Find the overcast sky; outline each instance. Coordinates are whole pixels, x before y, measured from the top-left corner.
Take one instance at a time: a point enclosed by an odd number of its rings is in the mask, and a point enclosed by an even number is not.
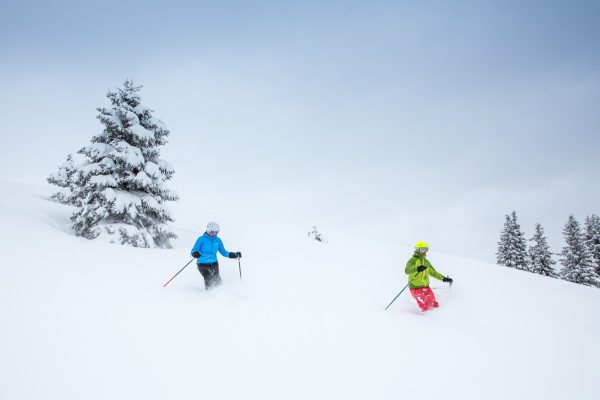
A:
[[[600,140],[600,2],[588,1],[297,1],[163,1],[44,1],[0,1],[0,131],[3,153],[0,159],[0,179],[44,184],[46,176],[101,129],[95,108],[109,105],[105,95],[130,77],[143,86],[142,99],[171,130],[170,142],[161,153],[177,170],[172,184],[186,204],[197,204],[200,216],[240,215],[243,205],[262,215],[325,227],[407,245],[426,239],[437,250],[492,261],[505,215],[516,209],[528,238],[536,221],[545,227],[554,251],[560,251],[562,227],[571,213],[583,222],[586,215],[600,212],[598,179]],[[176,214],[178,221],[193,217]]]

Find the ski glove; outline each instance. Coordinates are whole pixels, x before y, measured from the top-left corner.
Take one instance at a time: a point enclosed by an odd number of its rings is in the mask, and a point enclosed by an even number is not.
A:
[[[198,251],[194,251],[191,255],[193,256],[191,257],[198,258],[200,257],[200,253]]]
[[[449,277],[444,277],[443,279],[443,283],[444,282],[452,283],[453,281],[453,279]]]
[[[233,258],[233,259],[237,258],[241,258],[241,252],[230,252],[229,254],[229,258]]]
[[[417,268],[417,272],[421,272],[425,270],[427,267],[424,265],[422,265]]]

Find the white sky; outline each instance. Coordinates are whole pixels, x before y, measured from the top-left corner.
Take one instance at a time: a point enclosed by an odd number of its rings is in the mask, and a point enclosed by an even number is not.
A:
[[[441,251],[492,261],[505,215],[515,208],[528,238],[536,221],[544,225],[554,251],[560,250],[562,226],[571,212],[581,221],[590,213],[599,213],[598,171],[600,78],[599,33],[600,6],[595,2],[426,2],[399,4],[384,1],[326,2],[167,2],[150,6],[143,2],[7,2],[0,3],[0,98],[2,153],[0,160],[0,179],[41,183],[67,155],[85,145],[101,128],[94,108],[107,105],[106,93],[130,78],[143,85],[143,100],[169,127],[173,135],[162,156],[177,168],[173,186],[187,204],[196,203],[199,211],[213,215],[242,215],[246,207],[256,214],[301,222],[350,231],[405,245],[424,239]],[[193,218],[179,213],[178,220]]]

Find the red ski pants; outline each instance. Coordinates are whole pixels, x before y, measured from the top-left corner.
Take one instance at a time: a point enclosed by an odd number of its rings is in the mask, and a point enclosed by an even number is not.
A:
[[[422,288],[410,288],[411,295],[413,296],[421,310],[425,312],[433,308],[439,307],[439,304],[436,299],[434,293],[430,287],[426,287]]]

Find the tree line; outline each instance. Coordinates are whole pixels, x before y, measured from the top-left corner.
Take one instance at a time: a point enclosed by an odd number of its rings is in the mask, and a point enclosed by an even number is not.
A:
[[[529,246],[518,222],[516,211],[512,211],[505,219],[504,227],[501,233],[496,254],[498,264],[501,265],[589,286],[600,287],[600,217],[594,214],[587,216],[583,228],[574,216],[570,215],[563,229],[564,246],[558,256],[562,268],[555,268],[556,261],[552,258],[555,254],[551,252],[543,228],[540,223],[536,223],[533,236],[529,240]]]

